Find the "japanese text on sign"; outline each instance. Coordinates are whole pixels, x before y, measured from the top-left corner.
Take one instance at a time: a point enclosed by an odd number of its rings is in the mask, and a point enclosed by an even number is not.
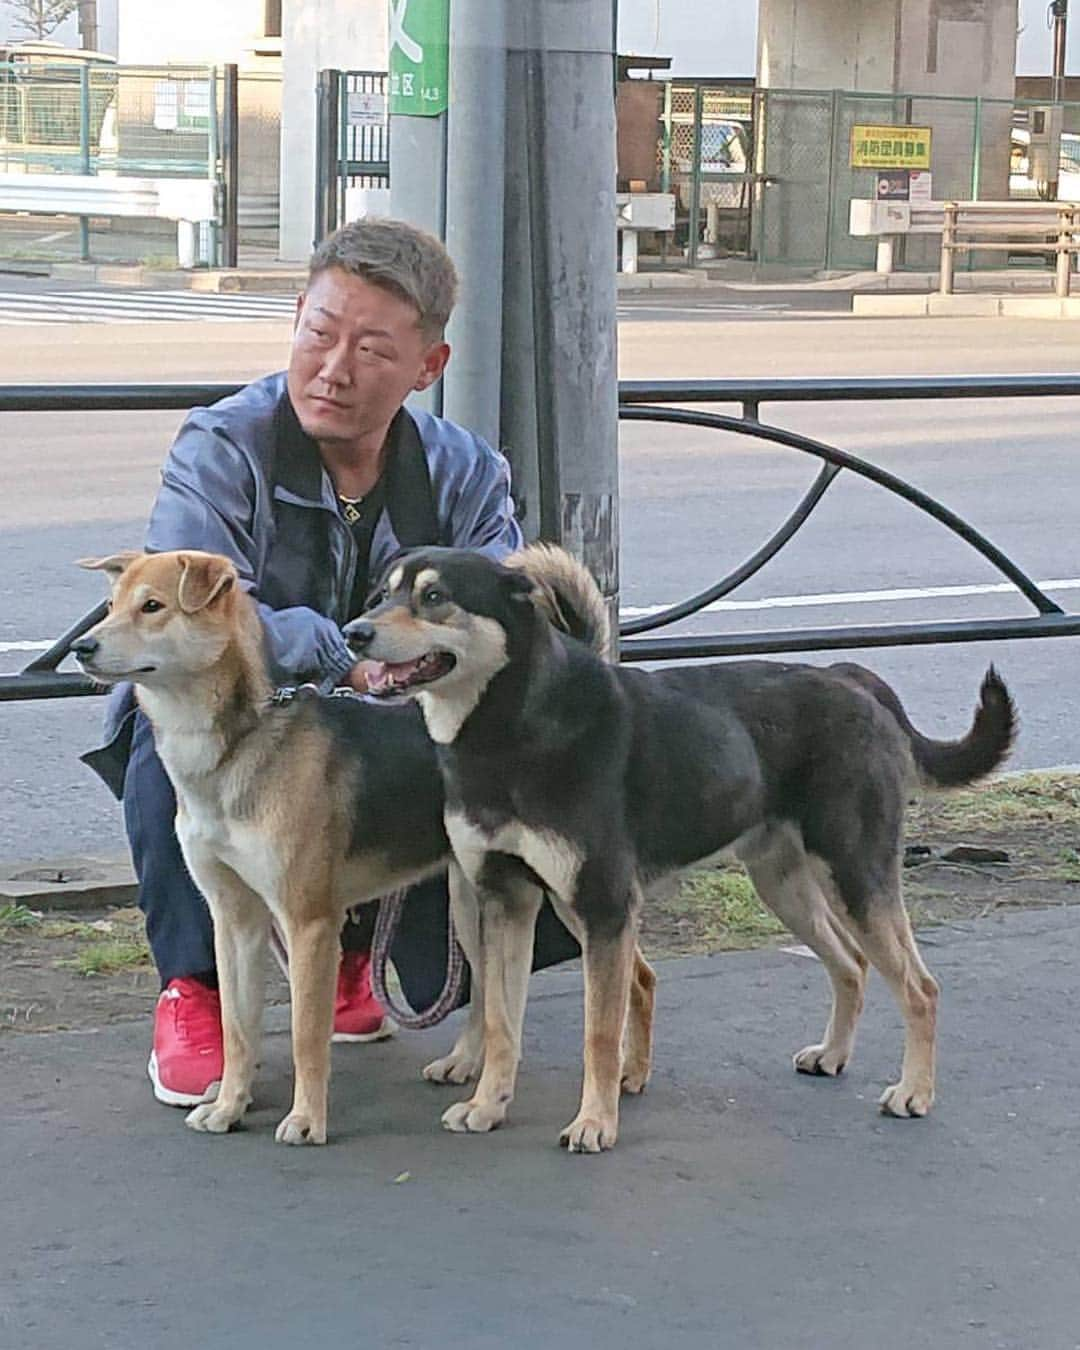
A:
[[[851,134],[851,168],[930,169],[931,128],[899,126],[854,125]]]

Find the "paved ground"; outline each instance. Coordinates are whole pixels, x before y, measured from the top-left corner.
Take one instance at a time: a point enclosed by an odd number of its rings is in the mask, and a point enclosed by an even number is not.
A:
[[[0,1139],[5,1221],[0,1227],[0,1344],[27,1350],[203,1346],[245,1350],[347,1343],[433,1348],[460,1341],[478,1350],[543,1347],[722,1347],[726,1350],[853,1350],[882,1345],[931,1350],[1071,1350],[1080,1345],[1076,1272],[1077,1122],[1080,1111],[1074,1007],[1080,936],[1075,910],[988,919],[924,936],[924,952],[943,985],[940,1104],[923,1123],[881,1119],[873,1103],[900,1058],[898,1019],[879,981],[873,983],[857,1062],[839,1082],[796,1077],[786,1056],[820,1031],[825,977],[814,961],[781,951],[667,962],[660,970],[658,1069],[650,1093],[625,1107],[620,1147],[606,1157],[565,1157],[553,1142],[575,1106],[580,1035],[579,976],[565,971],[535,979],[521,1092],[510,1125],[490,1138],[449,1137],[435,1123],[447,1093],[417,1080],[417,1069],[446,1039],[446,1029],[337,1054],[330,1146],[294,1152],[272,1144],[272,1126],[288,1105],[287,1038],[270,1034],[250,1129],[224,1139],[193,1134],[148,1095],[143,1023],[82,1035],[4,1037],[5,1113]]]

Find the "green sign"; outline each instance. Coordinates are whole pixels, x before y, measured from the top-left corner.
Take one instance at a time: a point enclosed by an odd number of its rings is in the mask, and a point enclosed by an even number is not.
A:
[[[436,116],[446,111],[448,104],[449,0],[389,0],[389,47],[390,113],[423,116]]]

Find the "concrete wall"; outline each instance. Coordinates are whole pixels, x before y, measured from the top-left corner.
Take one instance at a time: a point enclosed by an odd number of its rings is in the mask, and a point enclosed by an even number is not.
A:
[[[388,0],[283,0],[282,27],[283,62],[281,178],[280,256],[291,261],[306,261],[312,250],[314,226],[316,119],[315,93],[318,71],[329,68],[386,70],[387,61]]]
[[[895,86],[896,9],[901,0],[760,0],[758,31],[758,83],[763,87],[802,89],[833,89],[890,92]]]
[[[758,39],[758,82],[764,87],[971,95],[1008,98],[1012,96],[1016,52],[1017,0],[760,0]]]

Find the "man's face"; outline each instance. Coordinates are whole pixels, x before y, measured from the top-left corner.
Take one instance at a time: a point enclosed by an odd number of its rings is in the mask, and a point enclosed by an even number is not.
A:
[[[421,332],[416,311],[408,302],[389,291],[336,267],[319,272],[299,299],[287,380],[289,396],[303,430],[316,441],[348,444],[381,434],[411,391],[425,389],[441,375],[450,351],[443,341],[432,341]]]

